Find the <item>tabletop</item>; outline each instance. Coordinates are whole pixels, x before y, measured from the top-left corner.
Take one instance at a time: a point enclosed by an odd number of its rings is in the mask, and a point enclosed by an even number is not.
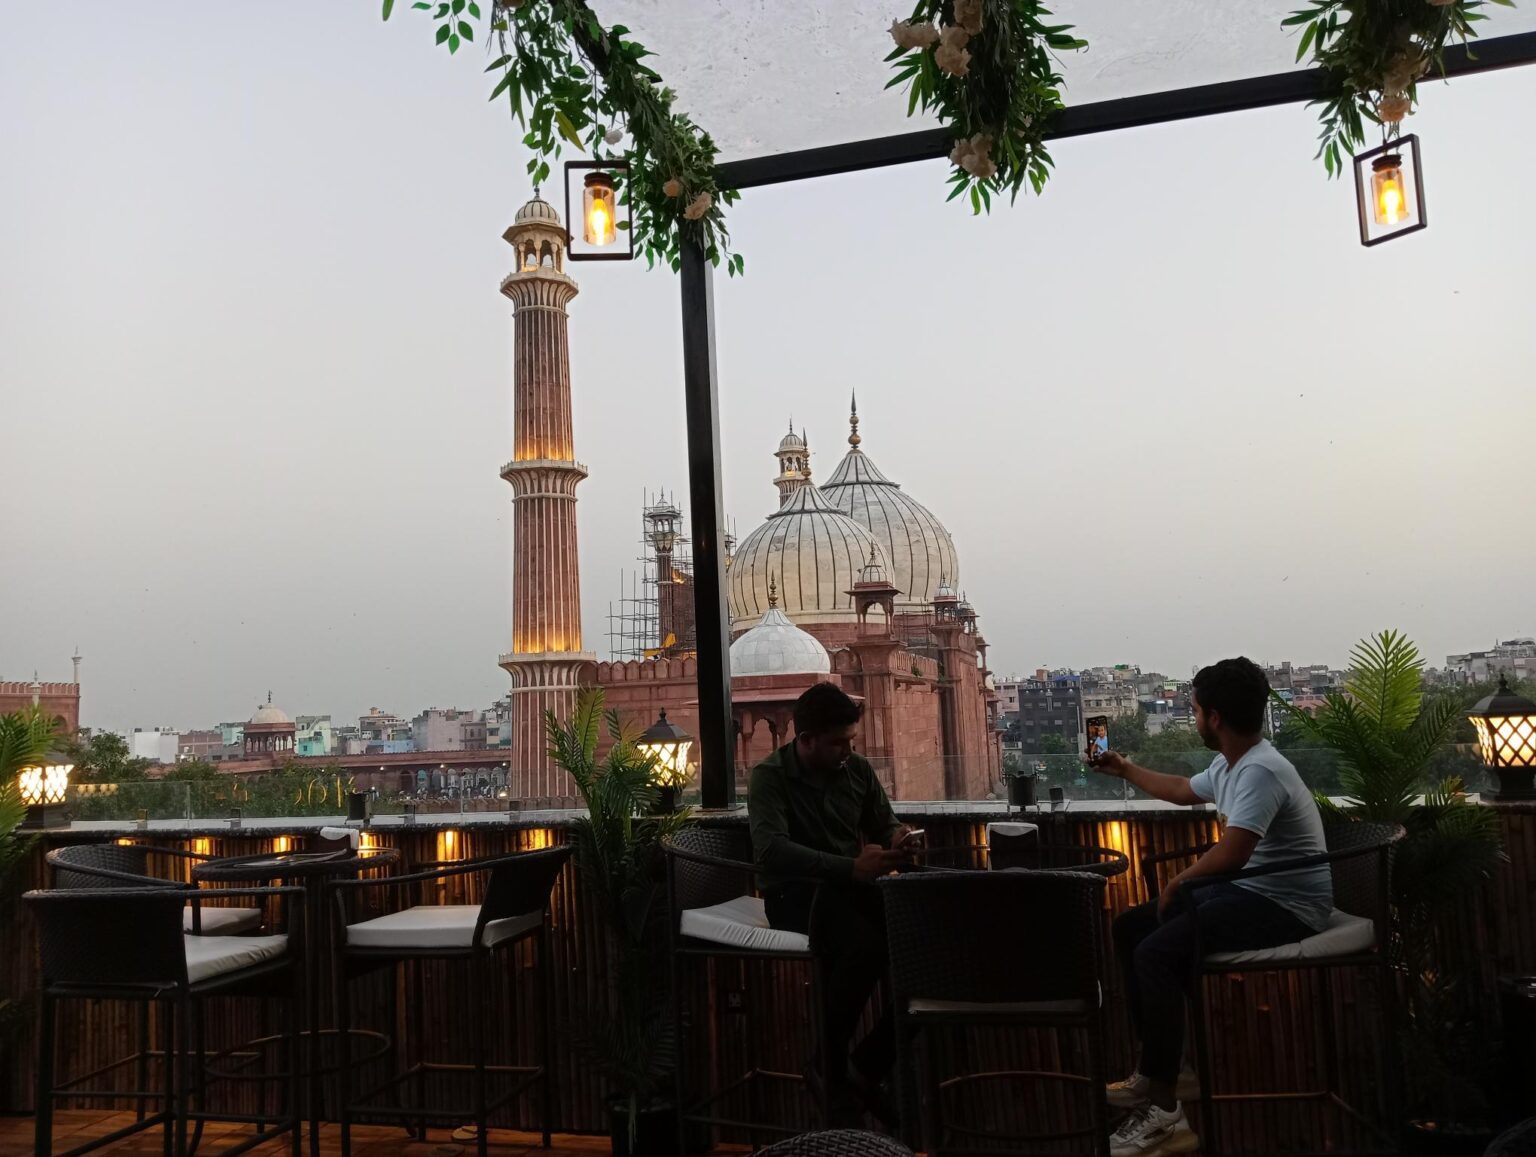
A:
[[[206,861],[193,867],[193,878],[198,881],[247,882],[275,880],[297,880],[352,875],[397,862],[401,856],[395,848],[371,848],[359,853],[349,849],[312,853],[271,853]]]

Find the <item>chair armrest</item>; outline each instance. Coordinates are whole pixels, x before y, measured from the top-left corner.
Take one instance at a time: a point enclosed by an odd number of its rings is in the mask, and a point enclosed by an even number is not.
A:
[[[764,871],[757,863],[723,858],[664,845],[664,853],[670,861],[674,859],[735,872],[753,879]],[[831,882],[823,878],[806,876],[787,876],[775,873],[776,877],[784,882],[810,885],[819,887]]]
[[[1216,846],[1213,842],[1203,844],[1161,853],[1148,854],[1140,858],[1141,874],[1146,883],[1149,896],[1155,898],[1160,894],[1155,867],[1160,864],[1184,860],[1195,860]]]
[[[497,867],[511,862],[528,853],[521,852],[463,861],[434,861],[432,869],[374,879],[359,878],[351,879],[337,879],[329,881],[328,886],[339,890],[387,887],[448,878],[492,870]]]
[[[1226,873],[1199,876],[1186,882],[1182,887],[1189,888],[1204,887],[1223,882],[1233,882],[1282,874],[1332,864],[1365,855],[1381,853],[1387,845],[1364,845],[1360,847],[1308,855],[1254,868],[1245,868]]]

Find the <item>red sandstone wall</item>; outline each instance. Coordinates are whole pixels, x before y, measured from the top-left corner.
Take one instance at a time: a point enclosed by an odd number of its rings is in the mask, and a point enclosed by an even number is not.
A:
[[[79,711],[80,685],[72,683],[42,682],[39,703],[43,710],[59,721],[62,732],[66,735],[73,735],[79,728]],[[8,714],[32,707],[33,685],[25,681],[0,681],[0,714]]]

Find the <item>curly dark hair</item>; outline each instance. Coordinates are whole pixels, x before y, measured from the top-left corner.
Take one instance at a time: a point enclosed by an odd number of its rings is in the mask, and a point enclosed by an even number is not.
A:
[[[1195,698],[1204,711],[1217,713],[1223,722],[1234,732],[1247,735],[1262,732],[1270,690],[1266,676],[1260,667],[1245,656],[1223,660],[1202,669],[1195,675],[1192,686]]]
[[[858,722],[862,715],[862,707],[835,684],[825,681],[813,685],[798,698],[792,710],[796,736],[806,736],[847,727]]]

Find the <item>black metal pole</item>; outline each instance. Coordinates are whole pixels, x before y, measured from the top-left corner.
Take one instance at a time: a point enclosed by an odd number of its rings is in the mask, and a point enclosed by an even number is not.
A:
[[[712,267],[699,244],[685,239],[681,243],[681,291],[684,382],[694,574],[695,621],[699,707],[699,760],[703,807],[713,809],[731,808],[735,802],[734,733],[730,699],[729,634],[725,563],[718,404],[713,321]]]

